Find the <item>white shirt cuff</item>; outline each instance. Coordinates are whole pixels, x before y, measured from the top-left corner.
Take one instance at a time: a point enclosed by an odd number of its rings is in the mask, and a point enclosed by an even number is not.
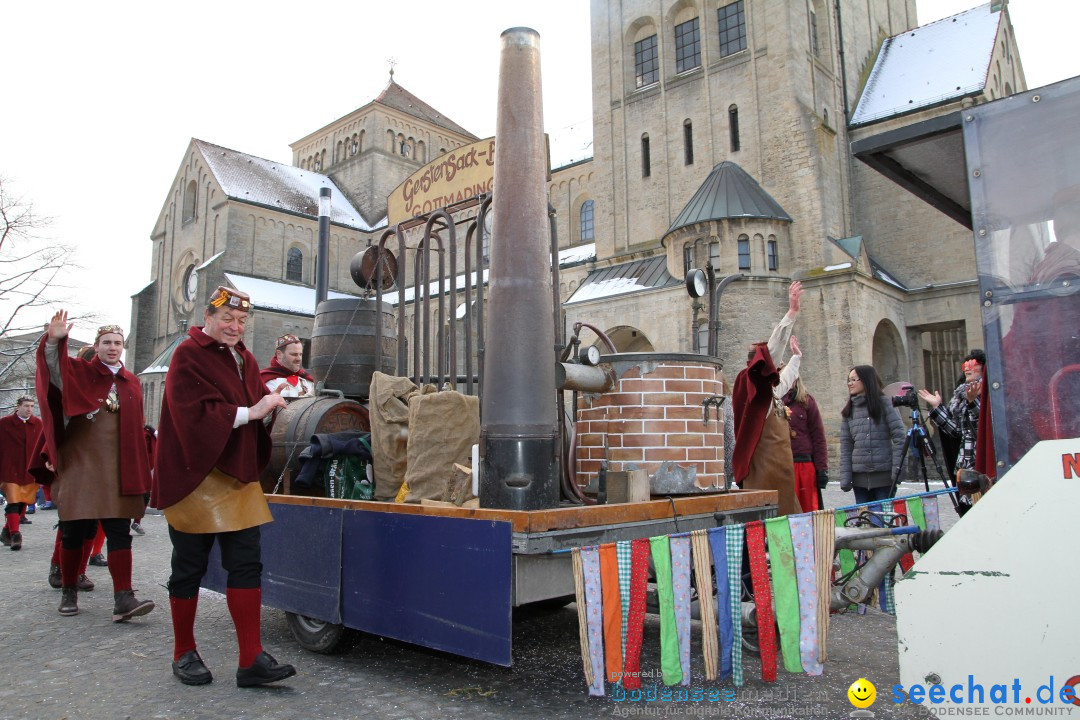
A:
[[[249,421],[249,407],[237,407],[237,413],[234,421],[233,428],[237,428],[248,423]]]

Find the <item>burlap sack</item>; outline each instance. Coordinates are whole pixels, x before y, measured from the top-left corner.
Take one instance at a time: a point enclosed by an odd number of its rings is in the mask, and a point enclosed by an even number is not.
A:
[[[393,500],[406,476],[409,409],[409,399],[419,391],[409,378],[392,376],[376,371],[372,377],[369,396],[371,431],[371,441],[376,500]]]
[[[454,463],[471,465],[471,446],[478,443],[480,430],[479,398],[448,390],[431,394],[415,395],[409,399],[409,441],[407,450],[408,460],[406,479],[409,490],[406,502],[418,502],[422,499],[442,499],[452,476]]]

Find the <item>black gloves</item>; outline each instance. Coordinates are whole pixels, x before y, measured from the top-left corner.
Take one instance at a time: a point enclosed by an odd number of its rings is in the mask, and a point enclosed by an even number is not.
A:
[[[818,470],[816,477],[817,481],[817,485],[819,489],[825,489],[827,486],[829,478],[826,470]]]

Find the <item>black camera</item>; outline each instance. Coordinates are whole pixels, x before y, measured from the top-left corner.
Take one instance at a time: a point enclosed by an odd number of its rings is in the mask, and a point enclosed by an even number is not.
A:
[[[902,389],[901,393],[891,398],[892,405],[895,407],[909,407],[914,409],[918,409],[918,397],[913,386],[909,385],[905,385]]]

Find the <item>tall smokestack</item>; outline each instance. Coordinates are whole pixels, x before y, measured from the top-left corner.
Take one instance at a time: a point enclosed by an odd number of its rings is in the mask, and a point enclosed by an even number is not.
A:
[[[539,33],[529,28],[512,28],[502,32],[500,61],[493,198],[494,213],[490,256],[488,329],[484,366],[483,421],[481,440],[483,456],[480,484],[481,507],[529,510],[556,507],[559,501],[554,333],[551,318],[550,242],[546,189],[547,170],[543,127]]]

